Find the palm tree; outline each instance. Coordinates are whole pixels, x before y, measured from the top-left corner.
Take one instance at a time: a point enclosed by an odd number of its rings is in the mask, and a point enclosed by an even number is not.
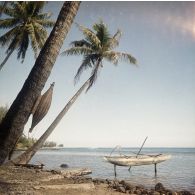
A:
[[[98,73],[103,66],[103,60],[106,60],[116,65],[117,65],[120,60],[123,60],[129,63],[136,65],[136,59],[130,54],[122,52],[114,51],[113,49],[119,45],[119,40],[121,36],[121,32],[119,29],[112,37],[110,34],[106,25],[101,21],[99,23],[95,23],[93,26],[93,30],[91,30],[83,26],[77,24],[77,25],[82,32],[84,36],[84,39],[76,41],[71,42],[71,48],[68,49],[61,54],[66,55],[81,55],[83,56],[83,60],[76,74],[75,79],[76,83],[79,79],[83,71],[89,68],[92,68],[91,76],[87,90],[89,90],[96,80],[98,75]]]
[[[118,30],[112,37],[110,34],[105,24],[101,21],[93,26],[93,31],[80,25],[78,25],[82,32],[85,38],[81,40],[72,42],[71,45],[72,47],[63,52],[63,54],[68,55],[84,55],[82,63],[77,72],[75,77],[75,81],[78,81],[83,70],[88,68],[92,68],[92,72],[90,77],[82,86],[70,100],[58,115],[49,127],[45,132],[34,145],[25,152],[12,161],[17,164],[25,164],[29,162],[33,156],[43,145],[46,140],[53,131],[58,124],[79,96],[85,89],[89,90],[92,85],[93,85],[97,78],[98,72],[101,67],[103,67],[103,60],[105,59],[115,64],[118,64],[119,60],[124,60],[132,64],[136,64],[136,60],[131,54],[114,51],[112,49],[119,45],[119,40],[122,33]]]
[[[25,125],[28,119],[34,104],[36,100],[40,95],[43,88],[50,74],[65,38],[70,29],[72,23],[77,12],[79,8],[80,2],[78,1],[72,1],[70,2],[65,2],[62,7],[55,25],[44,45],[40,52],[35,64],[32,69],[21,90],[12,104],[10,108],[4,118],[0,124],[0,166],[4,162],[6,158],[9,154],[18,139],[22,134]]]
[[[51,14],[49,13],[42,13],[45,3],[44,1],[40,2],[30,2],[22,1],[20,2],[11,2],[5,5],[0,5],[0,8],[4,14],[5,14],[9,17],[0,20],[0,29],[9,29],[5,34],[0,37],[0,46],[8,46],[6,53],[6,57],[0,65],[0,70],[1,70],[15,49],[17,52],[17,58],[22,60],[23,63],[29,44],[31,44],[36,59],[38,52],[43,46],[47,38],[47,32],[46,28],[51,27],[55,24],[54,21],[50,20]]]

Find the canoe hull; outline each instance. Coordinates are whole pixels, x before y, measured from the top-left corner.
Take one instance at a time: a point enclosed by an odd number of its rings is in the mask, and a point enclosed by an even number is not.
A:
[[[115,165],[120,166],[136,166],[147,165],[156,164],[167,160],[171,158],[171,155],[167,155],[163,154],[165,155],[149,155],[151,156],[145,155],[141,155],[136,158],[135,156],[105,156],[104,159],[108,162]]]

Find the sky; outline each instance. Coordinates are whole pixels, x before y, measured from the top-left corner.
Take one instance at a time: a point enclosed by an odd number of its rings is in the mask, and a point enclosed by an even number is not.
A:
[[[64,145],[66,147],[114,147],[117,145],[124,147],[139,147],[147,135],[149,137],[144,147],[195,147],[195,51],[195,2],[134,2],[82,2],[80,8],[74,21],[87,27],[91,28],[94,23],[102,19],[109,29],[112,35],[119,29],[123,32],[119,46],[116,50],[130,53],[138,60],[138,67],[122,62],[116,66],[105,61],[96,83],[87,93],[83,93],[75,103],[48,139]],[[51,107],[45,118],[35,127],[31,137],[38,138],[44,132],[73,95],[82,84],[90,75],[90,70],[85,72],[82,76],[78,84],[74,85],[73,79],[78,68],[82,61],[82,57],[71,56],[67,57],[59,55],[51,74],[44,88],[43,93],[47,90],[51,83],[55,81],[54,93]],[[20,90],[35,62],[33,54],[30,48],[22,65],[16,58],[16,51],[10,58],[0,73],[0,105],[11,104]],[[68,48],[71,41],[75,40],[79,40],[83,38],[82,34],[78,29],[74,23],[69,33],[63,44],[61,52]],[[53,13],[53,19],[56,19],[63,2],[49,2],[46,6],[45,11],[49,11]],[[5,48],[0,47],[0,62],[5,58]],[[32,117],[30,117],[24,131],[26,135],[31,124]],[[1,29],[0,34],[5,33]]]

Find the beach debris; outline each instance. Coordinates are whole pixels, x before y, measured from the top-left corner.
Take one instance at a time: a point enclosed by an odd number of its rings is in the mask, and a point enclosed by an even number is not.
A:
[[[59,174],[51,174],[53,175],[49,175],[45,177],[40,180],[42,182],[47,182],[52,180],[63,179],[64,179],[64,176]]]
[[[16,164],[14,163],[15,166],[17,166],[29,168],[39,169],[43,169],[43,168],[45,165],[41,163],[41,164],[38,165],[34,164]]]
[[[67,184],[51,185],[46,185],[34,186],[34,189],[38,190],[43,189],[59,190],[70,190],[70,189],[86,191],[93,190],[95,187],[93,183],[83,183],[81,184]]]
[[[33,129],[44,117],[48,112],[51,105],[52,98],[53,92],[53,88],[55,83],[53,82],[48,90],[42,95],[38,97],[32,109],[31,114],[33,115],[31,127],[30,126],[29,132],[31,133]]]
[[[69,178],[81,176],[87,175],[92,173],[92,171],[90,169],[86,168],[79,168],[75,169],[70,169],[60,170],[60,174],[67,178]]]
[[[89,169],[87,168],[77,168],[75,169],[58,170],[45,170],[48,172],[53,174],[51,175],[49,175],[40,181],[47,181],[59,179],[66,178],[71,178],[76,179],[81,181],[82,180],[81,176],[84,176],[92,173],[93,172]],[[85,182],[87,179],[88,181],[93,179],[85,178]],[[83,183],[82,181],[81,183]]]

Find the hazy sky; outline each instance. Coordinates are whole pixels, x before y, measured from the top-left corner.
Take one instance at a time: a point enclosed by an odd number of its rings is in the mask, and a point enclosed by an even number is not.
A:
[[[195,27],[195,2],[83,2],[75,19],[76,22],[91,28],[93,23],[101,19],[106,23],[112,34],[116,32],[118,28],[122,30],[123,34],[120,44],[117,50],[130,53],[137,58],[139,66],[138,68],[125,63],[120,63],[117,67],[104,61],[104,66],[95,85],[90,89],[88,93],[82,95],[54,131],[49,139],[58,143],[63,143],[65,147],[77,147],[81,146],[92,147],[113,147],[117,145],[135,147],[140,146],[145,137],[149,137],[144,147],[195,147]],[[32,136],[38,138],[47,128],[56,116],[79,87],[90,76],[90,71],[86,72],[81,78],[80,82],[74,87],[73,78],[81,62],[82,57],[69,57],[59,56],[52,71],[52,73],[44,89],[44,92],[54,80],[56,83],[53,98],[52,105],[47,115],[35,128]],[[30,49],[23,64],[16,60],[16,52],[8,61],[5,67],[0,73],[0,105],[11,104],[20,90],[34,63],[33,55]],[[74,40],[78,40],[82,38],[82,33],[73,25],[65,41],[61,51],[67,48],[69,43]],[[53,17],[56,18],[63,2],[48,2],[46,9],[54,13]],[[0,48],[0,61],[3,61],[5,49]],[[28,123],[25,127],[25,132],[27,132],[31,123],[31,117]]]

